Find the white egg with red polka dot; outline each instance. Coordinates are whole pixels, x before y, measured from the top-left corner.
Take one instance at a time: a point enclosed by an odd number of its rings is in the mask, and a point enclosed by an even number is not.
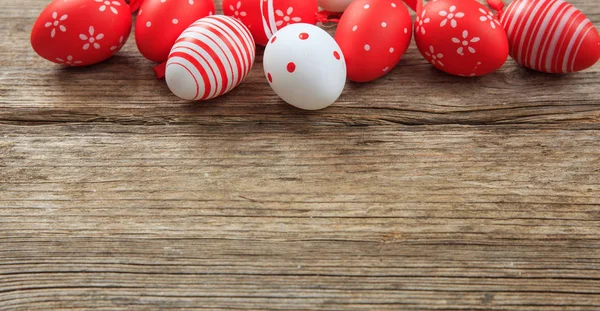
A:
[[[264,71],[270,85],[278,96],[288,103],[298,108],[308,110],[318,110],[328,107],[338,99],[344,89],[346,78],[346,66],[344,57],[341,50],[335,40],[326,32],[320,28],[309,24],[298,23],[286,27],[278,31],[271,39],[266,47],[263,59]]]

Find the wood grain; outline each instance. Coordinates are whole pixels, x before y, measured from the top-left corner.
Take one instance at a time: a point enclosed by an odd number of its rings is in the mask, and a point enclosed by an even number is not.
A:
[[[152,64],[139,55],[132,39],[116,58],[86,69],[63,69],[39,59],[29,47],[28,36],[36,16],[49,1],[25,0],[17,2],[0,1],[0,224],[0,311],[28,310],[486,310],[600,310],[600,65],[574,75],[550,76],[519,68],[510,60],[499,72],[477,79],[452,78],[431,68],[412,45],[401,65],[385,78],[365,85],[349,83],[340,101],[322,112],[303,112],[281,103],[265,82],[260,58],[246,82],[229,95],[207,103],[188,103],[174,98],[163,83],[152,78]],[[597,26],[600,22],[600,8],[594,0],[572,0]]]

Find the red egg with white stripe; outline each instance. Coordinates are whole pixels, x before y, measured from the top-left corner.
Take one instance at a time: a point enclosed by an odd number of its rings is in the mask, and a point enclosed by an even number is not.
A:
[[[175,41],[184,30],[195,21],[206,16],[211,15],[215,12],[215,7],[212,0],[133,0],[131,5],[139,5],[138,15],[136,19],[135,35],[137,47],[142,55],[146,58],[152,61],[161,63],[167,60],[170,51]]]
[[[166,67],[166,82],[171,91],[178,97],[189,100],[208,100],[227,93],[240,84],[250,71],[255,59],[255,44],[249,30],[237,19],[221,15],[213,15],[198,20],[185,30],[177,40],[171,51]]]
[[[417,47],[426,60],[440,70],[450,74],[462,76],[481,76],[492,72],[500,68],[506,61],[508,57],[508,39],[500,23],[488,9],[474,0],[441,0],[430,2],[423,7],[421,0],[417,4],[418,11],[414,30]]]
[[[511,3],[501,15],[501,22],[507,33],[510,45],[510,55],[522,66],[542,72],[553,73],[566,73],[584,70],[594,65],[600,58],[600,35],[592,23],[583,13],[567,2],[560,0],[516,0]]]
[[[120,50],[129,37],[132,21],[129,6],[122,0],[73,0],[69,1],[59,0],[54,0],[44,9],[33,26],[31,37],[31,43],[35,52],[42,57],[50,61],[68,66],[86,66],[101,62],[111,57]]]
[[[339,22],[335,39],[340,46],[346,58],[348,79],[357,82],[368,82],[376,79],[388,73],[397,65],[408,48],[412,37],[412,20],[407,9],[400,0],[356,0],[351,3],[342,16]]]
[[[317,22],[317,14],[319,9],[316,0],[223,0],[222,5],[224,14],[233,17],[238,18],[251,32],[255,40],[258,45],[265,46],[270,38],[279,30],[288,25],[298,23],[307,23],[315,25]]]

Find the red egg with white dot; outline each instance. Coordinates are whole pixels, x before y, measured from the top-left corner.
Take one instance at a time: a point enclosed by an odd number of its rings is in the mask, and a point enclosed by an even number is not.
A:
[[[290,104],[296,107],[307,110],[316,110],[328,107],[338,99],[344,89],[346,78],[346,68],[344,54],[333,38],[325,31],[313,25],[300,23],[288,26],[277,32],[271,39],[265,49],[263,60],[264,72],[270,85],[277,95]]]
[[[31,43],[35,52],[42,57],[52,62],[70,66],[86,66],[101,62],[111,57],[120,50],[129,37],[132,21],[129,6],[122,0],[54,0],[44,9],[33,26],[31,37]]]
[[[508,57],[508,41],[506,33],[498,20],[494,17],[493,13],[481,4],[472,0],[438,0],[421,7],[422,2],[417,5],[418,9],[414,32],[417,47],[426,60],[440,70],[453,75],[466,76],[481,76],[492,72],[500,68],[506,61]]]
[[[141,54],[146,58],[155,62],[161,63],[167,60],[171,49],[176,40],[183,31],[191,24],[197,20],[206,16],[211,15],[215,12],[215,7],[212,0],[142,0],[136,21],[135,34],[137,46]]]
[[[383,76],[391,71],[399,62],[410,44],[412,33],[412,21],[408,10],[400,0],[355,0],[350,5],[340,19],[335,37],[345,56],[348,70],[348,79],[357,82],[369,82]]]
[[[223,0],[222,7],[224,14],[239,19],[250,30],[255,40],[258,45],[265,46],[270,38],[279,30],[288,25],[298,23],[306,23],[315,25],[317,22],[317,14],[319,9],[316,0]]]

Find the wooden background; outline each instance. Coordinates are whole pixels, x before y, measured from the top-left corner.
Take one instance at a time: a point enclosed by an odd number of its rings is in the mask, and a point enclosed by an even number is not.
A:
[[[153,79],[152,64],[139,56],[132,37],[120,54],[106,62],[86,69],[65,69],[36,57],[29,44],[30,27],[48,0],[0,0],[0,310],[324,310],[600,310],[600,65],[581,73],[564,76],[545,75],[520,68],[511,60],[497,73],[474,79],[451,77],[432,68],[412,46],[401,64],[389,76],[367,85],[349,83],[339,102],[324,111],[304,112],[282,103],[270,89],[262,73],[261,57],[246,82],[227,96],[205,103],[187,103],[172,96],[163,82]],[[571,0],[600,26],[600,7],[597,0]]]

